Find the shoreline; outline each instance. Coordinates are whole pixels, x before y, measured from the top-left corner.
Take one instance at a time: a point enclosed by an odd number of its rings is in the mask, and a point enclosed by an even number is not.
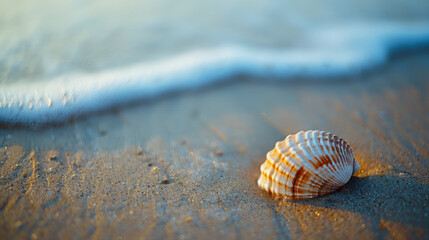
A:
[[[354,81],[365,81],[373,74],[383,71],[393,61],[400,59],[429,53],[429,43],[420,45],[401,48],[392,50],[388,56],[386,62],[380,65],[365,70],[359,73],[352,73],[348,75],[320,77],[311,77],[299,76],[287,78],[270,78],[275,80],[264,81],[265,77],[259,77],[244,75],[233,76],[207,85],[185,89],[168,91],[154,97],[144,98],[140,98],[121,103],[116,104],[97,110],[70,116],[65,120],[61,121],[41,122],[28,122],[30,123],[0,121],[0,129],[20,129],[26,128],[35,130],[53,127],[60,127],[80,120],[84,120],[94,115],[101,115],[116,111],[123,108],[130,108],[141,105],[145,105],[156,104],[157,101],[161,101],[179,97],[186,94],[193,94],[203,92],[209,92],[217,89],[226,87],[244,82],[253,82],[263,84],[284,86],[288,85],[297,86],[310,84],[316,87],[322,85],[348,84]]]
[[[196,50],[159,61],[139,63],[129,66],[97,72],[79,72],[55,76],[51,80],[41,81],[18,82],[2,85],[0,92],[0,124],[40,124],[71,121],[77,116],[125,105],[140,100],[148,99],[171,92],[190,89],[196,89],[219,82],[238,78],[242,75],[264,80],[309,79],[316,79],[346,77],[357,75],[387,63],[390,55],[398,51],[428,46],[429,35],[423,23],[406,24],[380,23],[365,27],[357,25],[355,34],[351,34],[349,29],[337,28],[321,30],[316,34],[321,39],[313,47],[292,49],[286,49],[281,51],[240,46],[220,46],[216,48]],[[331,34],[338,35],[338,42],[330,39]]]

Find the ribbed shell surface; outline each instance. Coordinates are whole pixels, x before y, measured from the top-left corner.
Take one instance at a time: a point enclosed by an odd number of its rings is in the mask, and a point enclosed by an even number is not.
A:
[[[301,131],[296,134],[287,136],[285,140],[277,142],[274,149],[267,153],[266,160],[261,166],[261,174],[258,180],[258,184],[260,188],[270,193],[289,198],[311,198],[321,196],[334,191],[348,182],[354,172],[359,171],[359,164],[355,161],[352,149],[344,140],[328,132],[315,130],[305,131]]]

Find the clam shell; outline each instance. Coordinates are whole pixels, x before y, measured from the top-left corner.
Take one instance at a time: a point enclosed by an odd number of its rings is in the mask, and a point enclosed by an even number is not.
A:
[[[285,140],[277,142],[274,149],[267,153],[266,160],[260,167],[261,174],[258,180],[259,187],[264,190],[282,197],[291,198],[311,198],[325,195],[334,191],[348,182],[352,175],[359,170],[360,166],[355,160],[351,147],[342,139],[328,132],[313,130],[305,131],[301,131],[296,134],[287,136]]]

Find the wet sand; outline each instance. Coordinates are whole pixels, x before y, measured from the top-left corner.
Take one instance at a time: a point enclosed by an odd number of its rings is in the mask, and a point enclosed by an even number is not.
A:
[[[0,239],[205,239],[298,239],[429,239],[429,53],[395,57],[385,66],[356,77],[339,78],[329,82],[264,83],[255,79],[224,84],[193,91],[173,94],[153,100],[92,115],[60,125],[33,129],[3,127],[0,132]],[[339,191],[323,197],[307,200],[280,200],[258,189],[256,182],[259,174],[259,167],[276,142],[288,135],[306,129],[316,129],[329,131],[348,140],[362,169]]]

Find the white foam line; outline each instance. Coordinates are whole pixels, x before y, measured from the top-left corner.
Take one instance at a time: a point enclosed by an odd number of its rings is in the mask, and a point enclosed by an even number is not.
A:
[[[249,48],[238,46],[227,46],[205,50],[197,50],[162,61],[143,63],[128,67],[96,73],[70,75],[48,81],[29,83],[17,83],[0,86],[0,121],[14,123],[34,123],[57,122],[66,120],[71,116],[78,115],[139,99],[150,98],[169,91],[193,88],[201,86],[239,74],[246,74],[266,78],[287,79],[292,76],[307,76],[311,77],[326,76],[338,76],[358,73],[368,68],[376,66],[385,62],[390,51],[397,48],[429,43],[429,23],[423,23],[403,24],[386,23],[382,24],[364,24],[350,25],[317,31],[309,35],[309,39],[314,39],[314,43],[311,48],[282,50],[269,50]]]

